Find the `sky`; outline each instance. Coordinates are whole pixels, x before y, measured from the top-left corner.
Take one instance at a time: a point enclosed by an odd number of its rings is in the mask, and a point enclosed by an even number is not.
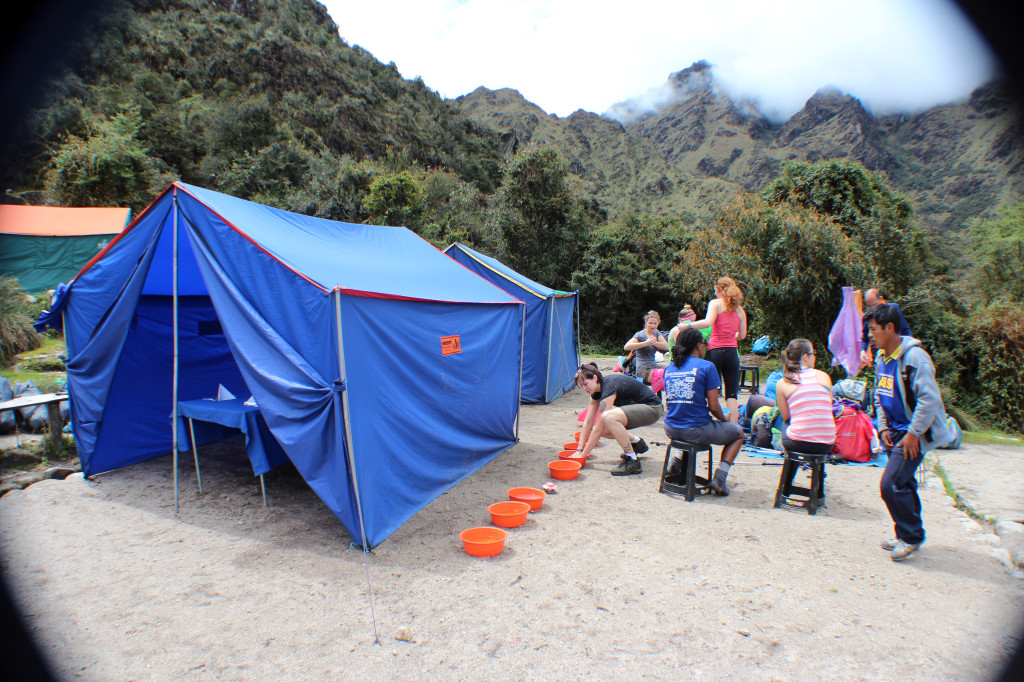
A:
[[[669,75],[703,59],[712,64],[714,78],[731,96],[754,99],[760,111],[774,119],[785,119],[798,111],[815,91],[830,86],[860,99],[874,114],[915,111],[967,97],[974,88],[998,74],[998,62],[981,37],[951,0],[618,0],[322,0],[347,44],[362,46],[383,63],[393,62],[405,79],[419,78],[445,98],[455,98],[482,86],[492,89],[512,88],[549,113],[564,117],[579,109],[605,114],[614,104],[632,98],[657,101]]]

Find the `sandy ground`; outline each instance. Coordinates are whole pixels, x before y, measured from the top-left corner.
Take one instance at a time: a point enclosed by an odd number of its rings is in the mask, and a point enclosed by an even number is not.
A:
[[[182,462],[181,512],[175,518],[168,457],[85,481],[78,474],[65,481],[45,481],[0,498],[2,566],[36,636],[62,678],[87,680],[352,679],[380,676],[397,679],[508,679],[651,678],[906,680],[991,679],[1018,642],[1024,608],[1024,582],[996,558],[995,537],[954,508],[940,487],[928,486],[922,493],[929,540],[916,557],[896,565],[877,544],[892,531],[877,489],[879,468],[830,466],[827,482],[828,507],[815,515],[771,508],[780,468],[741,456],[731,474],[732,496],[686,501],[656,492],[664,447],[651,446],[642,475],[615,479],[608,473],[618,460],[615,445],[604,445],[576,481],[565,481],[523,527],[511,530],[504,554],[491,559],[475,559],[462,552],[458,531],[488,522],[487,504],[505,499],[509,486],[538,486],[548,480],[546,464],[575,429],[586,398],[576,390],[548,406],[523,406],[520,443],[417,514],[367,557],[352,547],[346,532],[293,471],[275,471],[266,478],[272,506],[264,508],[239,439],[202,450],[205,495],[199,495],[187,462]],[[639,431],[649,441],[666,441],[659,424]],[[400,627],[408,630],[411,642],[395,639]]]

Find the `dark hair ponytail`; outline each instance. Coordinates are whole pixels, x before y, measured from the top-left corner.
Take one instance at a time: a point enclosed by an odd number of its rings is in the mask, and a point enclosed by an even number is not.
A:
[[[582,378],[590,379],[595,378],[597,379],[599,385],[603,384],[603,378],[601,373],[595,363],[584,363],[579,368],[576,374],[575,382],[578,387]]]
[[[699,343],[703,342],[703,336],[701,332],[691,326],[687,326],[678,333],[676,340],[676,344],[672,350],[672,362],[677,367],[681,367],[684,362],[686,357],[690,356]]]
[[[798,375],[802,368],[801,362],[803,355],[813,352],[813,346],[809,340],[802,338],[792,339],[782,354],[783,366],[783,379],[789,383],[795,384],[799,383]]]

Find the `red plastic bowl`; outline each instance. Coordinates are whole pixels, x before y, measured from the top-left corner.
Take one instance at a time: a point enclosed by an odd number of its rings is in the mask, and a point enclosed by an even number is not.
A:
[[[472,556],[481,557],[496,556],[503,551],[507,532],[498,528],[486,527],[477,527],[462,531],[459,536],[463,542],[465,551]]]
[[[487,507],[494,525],[505,528],[511,528],[521,526],[526,522],[528,513],[530,510],[530,506],[527,502],[511,501],[506,501],[493,504]]]
[[[578,475],[581,465],[579,462],[571,461],[566,459],[550,462],[548,466],[552,477],[561,480],[568,480],[575,479]]]
[[[573,442],[568,442],[563,444],[562,448],[565,450],[576,450],[579,446],[578,440]]]
[[[519,487],[507,490],[510,500],[524,502],[530,505],[531,511],[539,510],[542,507],[546,494],[543,490],[531,488]]]

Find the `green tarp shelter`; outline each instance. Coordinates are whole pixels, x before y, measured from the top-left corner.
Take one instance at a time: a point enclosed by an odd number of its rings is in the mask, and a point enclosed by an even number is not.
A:
[[[57,287],[60,282],[68,282],[116,235],[127,225],[130,213],[129,208],[73,208],[44,206],[0,205],[0,276],[16,276],[22,288],[29,293],[38,294]]]

